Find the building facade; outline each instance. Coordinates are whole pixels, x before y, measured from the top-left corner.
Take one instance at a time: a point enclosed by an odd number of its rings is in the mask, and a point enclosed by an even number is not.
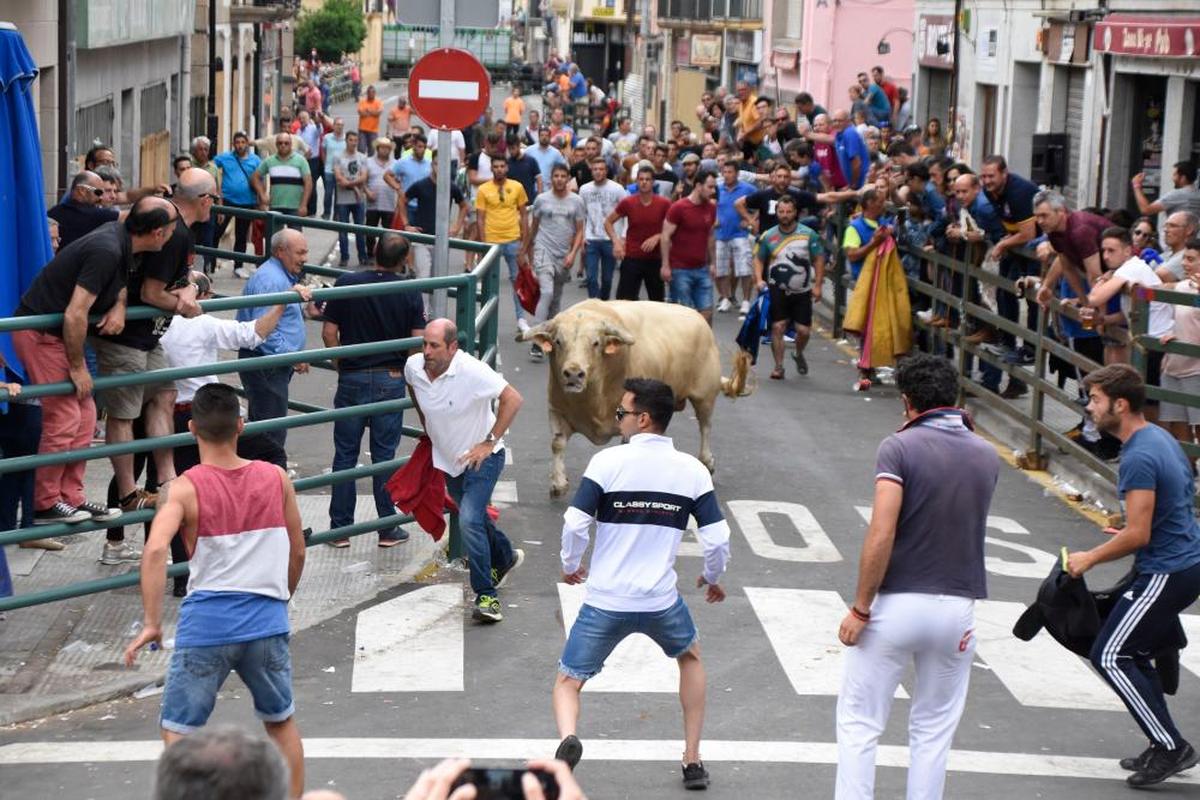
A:
[[[930,116],[953,120],[957,153],[975,163],[987,153],[1004,153],[1014,171],[1062,190],[1073,207],[1135,208],[1129,182],[1135,173],[1146,173],[1146,193],[1153,198],[1164,184],[1169,188],[1173,163],[1200,157],[1200,10],[1194,2],[1112,2],[1104,9],[1075,7],[1064,1],[985,0],[966,4],[958,22],[958,65],[953,59],[953,3],[920,2],[916,10],[917,43],[913,63],[916,113],[922,122]],[[957,72],[957,98],[952,90]]]

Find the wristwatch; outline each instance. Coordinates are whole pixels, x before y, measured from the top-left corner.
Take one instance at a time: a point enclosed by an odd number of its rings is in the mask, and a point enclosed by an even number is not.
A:
[[[493,432],[489,431],[485,438],[484,442],[491,444],[495,443],[497,440],[497,436]]]

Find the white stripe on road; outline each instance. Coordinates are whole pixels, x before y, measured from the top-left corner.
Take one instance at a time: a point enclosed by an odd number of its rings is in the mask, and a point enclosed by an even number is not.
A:
[[[1200,677],[1200,616],[1180,614],[1180,619],[1183,625],[1188,641],[1192,646],[1180,651],[1180,662],[1183,667],[1194,674]]]
[[[432,99],[472,101],[479,99],[480,84],[474,81],[454,81],[431,79],[420,79],[417,83],[417,90],[416,95],[422,99]]]
[[[517,504],[518,500],[517,487],[517,481],[497,481],[493,489],[491,497],[491,503],[499,508],[503,508]]]
[[[360,612],[357,619],[351,692],[464,691],[463,588],[456,583],[422,587]]]
[[[1042,632],[1029,642],[1018,640],[1012,633],[1013,626],[1026,607],[1022,603],[982,600],[975,604],[977,656],[984,661],[1011,694],[1023,705],[1036,707],[1112,711],[1124,711],[1125,707],[1109,686],[1079,657],[1064,648],[1047,633]]]
[[[837,638],[838,628],[848,609],[847,603],[834,591],[744,587],[745,592],[795,692],[800,695],[839,695],[842,682],[845,648]],[[908,696],[902,687],[898,687],[894,696],[904,698]]]
[[[794,562],[834,563],[843,560],[841,555],[812,513],[803,505],[787,502],[732,500],[726,504],[732,516],[756,555],[762,558]],[[800,540],[798,545],[776,543],[767,529],[763,514],[781,515],[788,518]]]
[[[650,638],[642,634],[635,634],[621,641],[606,660],[600,674],[585,683],[584,690],[600,692],[630,692],[675,693],[679,690],[679,673],[677,663],[666,655]],[[565,631],[569,634],[584,601],[587,586],[558,583],[559,598]]]
[[[557,739],[304,738],[305,759],[361,760],[434,759],[465,756],[476,760],[524,760],[536,756],[549,757],[558,745]],[[1041,754],[956,750],[950,752],[948,767],[951,772],[1075,779],[1125,780],[1129,773],[1119,768],[1117,759]],[[0,765],[155,762],[161,754],[163,744],[156,740],[122,741],[24,742],[0,746]],[[836,765],[836,744],[823,742],[755,741],[747,740],[706,740],[701,744],[705,762],[725,762]],[[585,761],[677,762],[681,745],[679,740],[585,739]],[[877,764],[882,767],[905,768],[909,763],[908,747],[881,744],[877,752]],[[1170,779],[1174,783],[1200,786],[1200,771]]]

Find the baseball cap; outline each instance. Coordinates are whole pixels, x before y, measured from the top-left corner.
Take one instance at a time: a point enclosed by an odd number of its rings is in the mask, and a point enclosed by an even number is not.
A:
[[[701,161],[700,156],[693,152],[689,152],[682,157],[681,163],[685,164],[689,163],[693,163]]]
[[[373,144],[374,148],[378,148],[382,146],[387,146],[389,147],[394,146],[392,140],[385,136],[383,136],[376,139]]]

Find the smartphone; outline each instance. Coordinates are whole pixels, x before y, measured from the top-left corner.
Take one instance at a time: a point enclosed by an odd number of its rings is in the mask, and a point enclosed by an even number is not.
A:
[[[523,774],[528,772],[534,775],[540,784],[546,800],[557,800],[559,796],[559,788],[553,775],[545,771],[537,769],[503,768],[471,768],[464,771],[454,782],[451,789],[466,785],[474,785],[477,790],[476,800],[523,800],[524,794],[521,784]]]

